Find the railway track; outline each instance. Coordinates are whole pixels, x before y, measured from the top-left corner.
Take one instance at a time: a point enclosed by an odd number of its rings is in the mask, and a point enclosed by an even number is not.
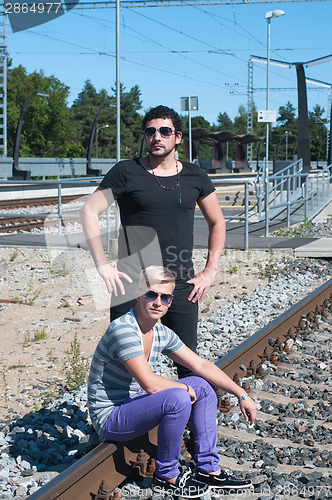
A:
[[[332,498],[332,489],[326,478],[332,464],[332,446],[331,442],[332,418],[328,405],[332,397],[332,384],[328,385],[329,365],[331,358],[330,345],[332,326],[332,281],[331,279],[286,312],[249,338],[228,354],[215,363],[250,392],[251,397],[256,398],[259,404],[258,416],[254,428],[250,428],[240,420],[232,399],[223,394],[218,394],[220,451],[223,467],[228,467],[235,471],[250,473],[256,490],[251,493],[252,498],[280,498],[284,499],[311,498]],[[148,477],[153,471],[153,458],[156,448],[157,433],[155,428],[147,435],[123,445],[103,442],[69,468],[28,498],[32,500],[108,500],[119,495],[114,491],[130,477],[145,478],[134,490],[121,490],[120,495],[134,497],[151,496]],[[191,459],[185,449],[182,457]]]
[[[0,211],[3,210],[22,208],[41,206],[57,205],[58,201],[58,197],[54,196],[49,197],[35,198],[31,198],[16,200],[0,200]],[[66,195],[62,196],[62,201],[66,203],[77,200],[77,194],[75,195]]]
[[[44,213],[28,215],[23,213],[18,215],[7,213],[1,213],[1,211],[6,211],[10,210],[17,211],[21,208],[26,209],[26,208],[37,209],[40,207],[49,206],[56,207],[58,203],[58,197],[44,197],[42,198],[35,198],[16,200],[1,200],[0,203],[0,233],[24,232],[28,232],[34,229],[44,229],[45,218],[54,213],[54,209],[51,213]],[[65,204],[75,201],[79,197],[76,195],[66,195],[62,197],[62,203]]]

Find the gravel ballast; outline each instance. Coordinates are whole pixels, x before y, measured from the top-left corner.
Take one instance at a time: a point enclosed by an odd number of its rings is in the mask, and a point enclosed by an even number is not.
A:
[[[8,391],[8,366],[5,362],[7,351],[2,352],[2,389],[8,397],[7,414],[3,408],[0,426],[0,499],[11,498],[24,498],[36,491],[58,473],[84,455],[89,448],[92,429],[86,406],[86,390],[67,392],[53,401],[52,395],[45,396],[46,404],[32,413],[27,405],[21,416],[10,410],[11,397],[17,397],[12,388]],[[330,278],[332,274],[332,264],[330,260],[318,259],[294,259],[289,256],[282,255],[275,260],[274,266],[280,275],[265,278],[264,286],[257,284],[257,274],[252,278],[256,283],[250,282],[250,278],[237,280],[236,299],[222,300],[224,294],[233,294],[231,287],[226,284],[226,270],[217,286],[212,287],[208,298],[201,309],[210,309],[201,315],[198,332],[198,353],[204,357],[215,360],[228,352]],[[272,491],[282,494],[292,487],[297,492],[304,488],[307,497],[311,486],[316,488],[315,498],[326,498],[323,487],[328,484],[323,474],[314,470],[318,467],[330,467],[331,458],[312,448],[312,453],[305,455],[299,447],[276,449],[264,441],[265,436],[286,437],[295,436],[299,443],[313,435],[315,443],[329,443],[329,430],[323,426],[313,429],[310,422],[299,428],[281,419],[319,418],[331,421],[326,403],[307,409],[305,399],[324,399],[324,391],[311,386],[303,373],[298,374],[298,364],[289,377],[307,383],[307,392],[301,396],[304,400],[303,404],[296,403],[280,404],[274,411],[281,420],[277,429],[272,422],[258,422],[250,430],[236,412],[231,416],[219,414],[219,424],[225,426],[234,425],[258,437],[258,442],[248,441],[245,448],[229,438],[221,438],[220,452],[241,461],[255,452],[257,459],[253,468],[254,485],[266,485],[266,494],[261,496],[262,500],[278,498]],[[108,321],[108,311],[96,311],[86,293],[85,284],[76,283],[75,276],[70,278],[70,287],[75,286],[75,297],[71,287],[68,301],[76,300],[68,307],[55,308],[56,315],[62,314],[61,323],[63,330],[54,341],[68,346],[66,326],[81,332],[89,339],[89,347],[82,352],[90,357]],[[322,382],[331,390],[331,377],[326,367],[331,361],[325,355],[320,358],[322,368],[305,366],[315,370],[315,376],[325,377]],[[308,467],[308,473],[293,471],[291,475],[274,473],[273,464],[277,462],[282,464]],[[7,260],[5,268],[1,270],[0,279],[7,286],[15,281],[14,267]],[[17,256],[17,269],[21,272],[23,265],[33,267],[34,274],[46,281],[43,265],[35,267],[32,261],[26,262]],[[158,365],[159,373],[173,377],[174,371],[169,361],[165,360]],[[275,391],[277,381],[257,381],[259,390]],[[11,304],[0,305],[0,322],[9,317]],[[278,382],[278,393],[292,397],[284,376],[284,387]],[[63,384],[63,376],[58,369],[49,384]],[[269,400],[260,400],[259,405],[260,411],[268,411]],[[41,328],[45,322],[38,319],[41,315],[39,309],[35,319],[36,328]],[[319,357],[320,348],[325,352],[325,345],[316,345],[312,352]],[[278,367],[267,366],[267,371],[278,377]],[[198,265],[204,261],[204,252],[195,255]],[[46,253],[39,252],[40,259],[46,259]],[[20,286],[20,278],[16,274],[16,286]],[[43,353],[40,357],[40,364],[46,360]],[[330,237],[331,226],[327,225],[326,230]],[[21,381],[21,391],[28,390]],[[85,312],[83,316],[78,315],[81,307]],[[60,279],[59,275],[52,275],[54,280]],[[45,299],[49,307],[51,303],[49,297]],[[38,354],[39,346],[37,342],[34,346]],[[19,397],[24,400],[24,393],[20,392]],[[0,252],[0,256],[5,260],[4,253]],[[238,258],[233,254],[233,263]],[[300,397],[297,391],[293,398]],[[323,486],[317,495],[318,486]],[[247,270],[254,264],[249,262]],[[23,304],[23,308],[34,307]],[[52,365],[50,354],[48,364]],[[268,261],[268,255],[262,266]]]

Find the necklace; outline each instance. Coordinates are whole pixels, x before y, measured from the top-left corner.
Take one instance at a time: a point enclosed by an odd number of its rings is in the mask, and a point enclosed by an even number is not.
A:
[[[182,202],[181,196],[181,192],[180,179],[179,174],[178,163],[176,160],[176,165],[177,181],[175,185],[171,187],[167,187],[162,184],[159,180],[155,173],[153,168],[151,167],[151,170],[154,177],[160,187],[166,190],[173,190],[177,188],[178,186],[179,192],[179,203],[181,206],[181,200]],[[150,166],[151,166],[149,158],[148,156],[148,162]]]

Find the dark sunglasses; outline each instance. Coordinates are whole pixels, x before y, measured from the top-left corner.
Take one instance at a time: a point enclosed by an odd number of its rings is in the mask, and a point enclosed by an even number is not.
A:
[[[146,128],[145,127],[144,134],[147,138],[153,138],[157,131],[158,131],[162,138],[169,138],[175,131],[170,127],[166,126],[162,126],[158,128],[151,126]]]
[[[173,299],[173,295],[164,293],[158,293],[152,290],[148,290],[144,295],[145,298],[148,303],[151,302],[155,301],[159,296],[161,300],[161,303],[167,307],[171,305]]]

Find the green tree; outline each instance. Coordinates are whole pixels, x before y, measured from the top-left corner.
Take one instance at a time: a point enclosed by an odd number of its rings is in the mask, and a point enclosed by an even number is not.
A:
[[[288,101],[286,105],[279,107],[279,115],[277,118],[277,123],[278,125],[271,130],[271,152],[279,157],[276,159],[282,160],[286,159],[286,144],[287,146],[287,159],[291,159],[293,152],[295,149],[297,137],[297,126],[298,120],[296,116],[296,108]]]
[[[247,132],[247,111],[244,105],[240,105],[238,109],[238,114],[235,116],[234,121],[233,131],[237,134],[239,135],[244,134]]]
[[[234,133],[234,125],[231,119],[227,113],[228,112],[220,112],[218,115],[217,119],[217,123],[215,127],[215,130],[220,130],[225,132],[228,131],[233,131]],[[225,143],[225,148],[224,152],[226,161],[227,160],[234,160],[235,158],[235,147],[234,142],[230,141],[227,143]]]
[[[233,129],[233,123],[231,119],[227,113],[226,112],[222,113],[221,112],[218,114],[217,121],[217,130],[228,131],[232,131]]]
[[[83,156],[86,156],[88,148],[91,130],[93,123],[98,112],[103,105],[111,104],[111,99],[104,88],[98,93],[90,80],[86,80],[83,88],[73,103],[71,109],[73,120],[81,138],[81,142],[83,150]],[[102,158],[105,157],[113,157],[110,153],[110,144],[112,132],[115,137],[115,115],[114,108],[107,107],[100,111],[97,127],[108,125],[109,127],[104,129],[98,135],[98,156]],[[96,154],[95,148],[92,152],[93,158]]]
[[[201,139],[199,142],[199,159],[203,161],[212,161],[212,144],[211,140],[207,139]],[[211,126],[209,122],[205,118],[201,116],[192,116],[191,119],[191,125],[192,129],[197,128],[203,128],[211,131]],[[189,130],[189,120],[188,115],[184,115],[180,117],[182,121],[183,130]],[[184,154],[183,147],[181,144],[178,150],[180,159],[184,159]]]
[[[252,146],[252,160],[256,160],[259,152],[259,162],[262,158],[262,152],[264,152],[265,145],[266,127],[266,123],[258,122],[258,112],[257,107],[254,103],[253,108],[253,116],[252,133],[258,137],[263,138],[259,141],[253,142]]]
[[[293,131],[294,133],[297,129],[296,108],[288,101],[286,105],[284,106],[280,106],[279,109],[279,115],[277,119],[277,122],[282,126],[287,127],[287,129]]]
[[[41,71],[28,74],[25,68],[21,65],[16,68],[9,69],[8,76],[8,100],[7,109],[8,131],[8,154],[12,155],[16,130],[21,111],[26,98],[38,90],[49,92],[49,98],[37,97],[31,100],[24,117],[20,142],[20,156],[27,157],[35,156],[64,157],[81,155],[82,150],[79,140],[71,119],[71,113],[67,106],[67,100],[70,88],[53,76],[48,77]]]
[[[120,89],[121,112],[120,117],[121,149],[121,158],[126,158],[138,156],[140,151],[142,136],[142,130],[141,126],[142,118],[138,113],[142,106],[140,98],[141,91],[137,85],[133,86],[127,93],[121,84]],[[110,96],[104,88],[98,92],[93,85],[90,80],[87,80],[82,90],[73,104],[72,108],[73,116],[81,135],[84,149],[86,152],[88,147],[92,126],[96,116],[101,107],[106,104],[111,104],[115,107],[116,99],[116,92],[114,88]],[[100,113],[98,120],[97,127],[108,125],[98,135],[98,158],[116,158],[116,115],[114,107],[105,107]],[[95,155],[96,150],[94,147],[93,156]]]
[[[137,112],[142,109],[141,92],[138,85],[135,85],[126,93],[125,88],[122,84],[120,87],[121,109],[121,157],[125,158],[138,156],[140,152],[143,137],[142,130],[142,116]],[[113,91],[113,101],[115,102],[116,96],[115,91]]]
[[[309,133],[310,139],[311,161],[326,161],[326,152],[327,130],[326,126],[327,122],[327,118],[323,118],[323,114],[325,113],[325,109],[318,105],[314,105],[313,111],[309,112]]]

